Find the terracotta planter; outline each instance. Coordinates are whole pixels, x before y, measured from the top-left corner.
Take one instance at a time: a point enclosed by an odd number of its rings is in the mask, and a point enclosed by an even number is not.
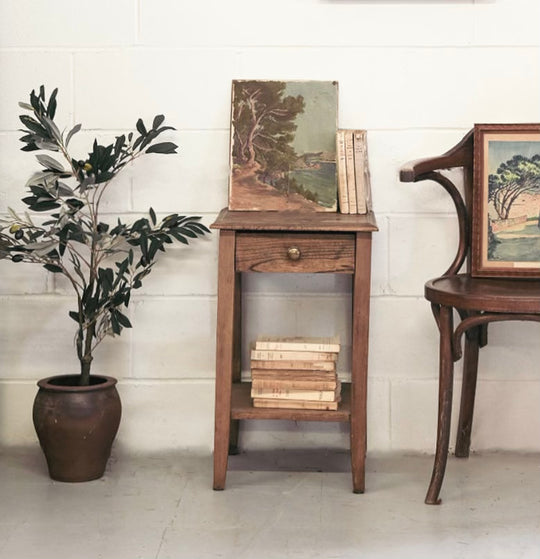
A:
[[[77,386],[78,375],[63,375],[43,379],[38,382],[39,390],[34,401],[33,412],[33,419],[36,432],[47,461],[50,477],[55,480],[69,482],[77,482],[88,481],[102,477],[111,451],[111,447],[119,426],[121,415],[121,403],[116,387],[116,379],[104,376],[92,376],[90,386]]]

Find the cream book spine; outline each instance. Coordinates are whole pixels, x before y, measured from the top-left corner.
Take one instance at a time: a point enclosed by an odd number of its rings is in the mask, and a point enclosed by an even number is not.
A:
[[[251,349],[251,359],[254,360],[290,361],[337,361],[337,353],[335,352],[298,351],[274,350],[265,350]]]
[[[339,352],[340,348],[340,341],[338,336],[330,337],[289,337],[267,336],[259,336],[255,343],[255,349],[260,350],[275,350],[298,351],[333,352]]]
[[[252,375],[252,389],[261,390],[278,390],[325,391],[330,391],[334,392],[338,386],[338,380],[308,380],[290,379],[275,378],[253,377]]]
[[[365,168],[366,157],[365,153],[366,147],[366,134],[364,130],[359,130],[354,132],[354,147],[355,175],[357,208],[358,214],[365,214],[367,211],[366,179]]]
[[[337,381],[337,374],[335,371],[313,370],[285,369],[267,369],[251,368],[251,374],[252,378],[269,379],[279,379],[285,381],[289,380],[308,381],[323,381],[327,382],[332,381]]]
[[[292,361],[278,360],[259,360],[251,359],[251,365],[252,369],[261,369],[276,370],[280,369],[285,370],[299,370],[314,371],[312,370],[335,372],[336,370],[336,361],[302,361],[296,360]]]
[[[368,147],[368,143],[367,132],[365,133],[364,148],[364,174],[365,196],[367,209],[367,213],[373,211],[372,196],[371,179],[369,166]]]
[[[338,189],[339,207],[340,213],[346,214],[350,213],[349,206],[347,182],[345,147],[345,130],[338,130],[337,133],[337,147],[336,145],[338,180]]]
[[[353,130],[345,130],[345,151],[346,165],[347,189],[349,204],[349,214],[358,214],[357,207],[356,182],[355,173],[354,148]]]
[[[340,390],[340,385],[339,382],[334,390],[312,390],[280,388],[258,388],[252,385],[251,392],[251,396],[255,398],[280,399],[332,402],[337,400]]]
[[[326,402],[303,400],[270,399],[266,398],[253,398],[253,406],[260,408],[300,409],[327,410],[337,410],[338,408],[339,402]]]

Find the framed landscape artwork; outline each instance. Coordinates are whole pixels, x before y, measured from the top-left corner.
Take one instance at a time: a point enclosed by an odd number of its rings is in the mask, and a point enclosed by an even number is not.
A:
[[[278,211],[295,210],[336,212],[337,206],[336,144],[338,83],[330,81],[282,81],[234,80],[232,86],[229,199],[229,210]]]
[[[540,278],[540,124],[506,124],[502,125],[487,124],[474,126],[474,191],[472,253],[472,274],[476,276]]]

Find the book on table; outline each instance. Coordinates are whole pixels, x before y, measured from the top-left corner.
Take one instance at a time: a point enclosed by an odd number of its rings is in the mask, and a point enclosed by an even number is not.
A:
[[[367,130],[339,129],[337,135],[338,184],[338,197],[341,213],[362,214],[372,211],[372,199],[367,144]]]

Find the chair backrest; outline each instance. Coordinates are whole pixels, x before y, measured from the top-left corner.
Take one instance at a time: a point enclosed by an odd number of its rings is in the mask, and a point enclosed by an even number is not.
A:
[[[467,260],[467,271],[470,271],[470,255],[472,222],[473,176],[474,133],[472,129],[458,144],[442,155],[413,161],[406,164],[400,169],[400,181],[405,182],[417,182],[425,180],[431,180],[437,182],[450,194],[457,212],[459,228],[459,242],[456,256],[444,275],[452,275],[457,274]],[[454,183],[439,171],[452,168],[463,168],[464,197]]]

